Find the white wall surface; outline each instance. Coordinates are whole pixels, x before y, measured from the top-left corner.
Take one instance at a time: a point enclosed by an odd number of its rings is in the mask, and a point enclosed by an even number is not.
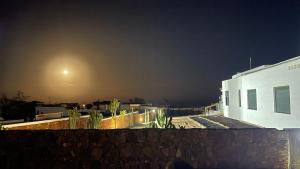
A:
[[[225,116],[245,121],[262,126],[266,127],[283,128],[287,128],[300,127],[300,57],[299,59],[285,63],[252,73],[235,78],[223,81],[222,84],[222,88],[224,112]],[[291,114],[276,113],[274,109],[274,87],[278,87],[281,86],[289,86],[290,90],[290,98]],[[249,110],[247,107],[247,89],[256,89],[257,99],[257,110]],[[241,89],[242,101],[242,108],[238,107],[238,89]],[[225,92],[227,89],[229,92],[229,106],[225,106]]]

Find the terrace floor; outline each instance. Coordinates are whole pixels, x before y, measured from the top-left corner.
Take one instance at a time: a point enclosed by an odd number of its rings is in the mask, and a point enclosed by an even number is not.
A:
[[[174,124],[176,128],[186,128],[184,129],[193,128],[201,128],[206,129],[204,128],[211,129],[227,129],[231,128],[235,129],[252,128],[259,128],[258,126],[245,122],[229,118],[219,115],[211,115],[207,116],[199,115],[194,115],[192,116],[187,116],[173,117],[172,123]],[[146,128],[146,125],[142,124],[141,124],[131,127],[131,129],[141,129]]]
[[[178,117],[174,117],[172,123],[177,127],[175,128],[180,128],[180,126],[186,128],[199,128],[218,129],[224,129],[233,128],[237,129],[242,128],[259,128],[258,126],[245,122],[229,118],[222,116],[217,115],[209,116],[202,116],[199,115],[195,116],[190,116]]]

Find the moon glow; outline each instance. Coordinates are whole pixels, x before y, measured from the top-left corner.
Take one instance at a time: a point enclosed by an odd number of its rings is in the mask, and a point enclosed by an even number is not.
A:
[[[68,75],[69,73],[70,72],[66,69],[64,69],[63,72],[64,75]]]
[[[51,97],[57,97],[63,99],[74,99],[87,94],[90,89],[90,81],[91,73],[86,63],[78,57],[74,56],[66,55],[62,55],[55,58],[48,63],[45,70],[44,79],[46,90],[51,93]]]

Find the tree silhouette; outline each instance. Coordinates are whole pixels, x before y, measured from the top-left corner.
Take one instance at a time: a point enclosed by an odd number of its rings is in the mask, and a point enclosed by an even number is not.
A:
[[[2,115],[5,113],[7,113],[10,102],[10,101],[5,93],[3,93],[1,95],[0,102],[1,114],[2,112],[1,116]]]
[[[93,102],[93,105],[95,105],[97,110],[101,109],[100,108],[100,100],[98,99],[97,101]]]
[[[14,99],[18,101],[24,101],[28,99],[29,97],[30,96],[26,96],[23,94],[25,93],[20,90],[18,90]]]

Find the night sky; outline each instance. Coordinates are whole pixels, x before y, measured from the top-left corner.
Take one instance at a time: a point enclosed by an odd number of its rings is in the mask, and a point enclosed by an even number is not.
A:
[[[185,1],[167,0],[155,1],[137,0],[77,1],[73,0],[67,1],[35,1],[9,1],[0,3],[0,92],[11,96],[15,94],[17,90],[21,90],[33,100],[47,101],[50,96],[52,102],[69,102],[74,101],[83,102],[108,99],[116,97],[125,101],[133,97],[140,97],[150,101],[159,101],[167,98],[171,104],[188,106],[208,104],[217,101],[220,94],[221,81],[229,78],[237,72],[246,71],[249,67],[249,56],[253,61],[253,67],[278,62],[300,55],[300,1],[273,1],[257,0],[233,1],[217,0]],[[68,74],[63,74],[64,70],[68,70]]]

